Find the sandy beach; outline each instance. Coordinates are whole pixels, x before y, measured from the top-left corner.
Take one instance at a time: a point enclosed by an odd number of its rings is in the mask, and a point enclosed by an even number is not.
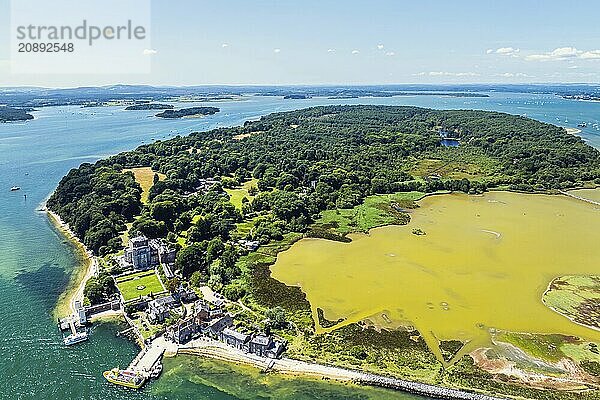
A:
[[[80,301],[83,305],[85,284],[93,276],[98,272],[98,262],[91,252],[79,239],[65,222],[61,219],[59,215],[51,211],[44,206],[41,210],[47,213],[49,219],[58,231],[64,235],[77,248],[82,261],[81,267],[76,269],[73,273],[69,285],[61,295],[58,300],[54,311],[55,317],[62,317],[75,312],[75,302]]]

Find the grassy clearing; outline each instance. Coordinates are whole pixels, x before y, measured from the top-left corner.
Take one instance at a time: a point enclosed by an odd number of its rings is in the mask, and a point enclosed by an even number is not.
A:
[[[326,228],[333,228],[336,233],[343,235],[353,232],[366,232],[370,229],[381,226],[406,222],[402,220],[399,209],[408,209],[418,207],[414,202],[423,197],[426,193],[418,192],[403,192],[387,195],[375,195],[367,197],[363,203],[351,209],[347,209],[327,210],[322,213],[320,218],[316,221],[316,225]],[[393,203],[396,208],[392,207]]]
[[[140,185],[142,189],[141,201],[145,204],[147,203],[149,191],[154,183],[153,179],[155,174],[158,174],[159,180],[163,180],[167,177],[163,174],[154,171],[149,167],[136,167],[138,168],[125,169],[121,172],[133,172],[135,179]]]
[[[241,236],[245,236],[249,234],[253,228],[255,224],[259,219],[263,218],[265,217],[257,216],[253,218],[248,220],[248,219],[236,224],[236,233],[240,235]]]
[[[244,183],[241,187],[234,189],[224,189],[230,197],[230,201],[236,208],[241,209],[242,204],[242,200],[245,196],[250,202],[255,197],[250,195],[248,191],[252,186],[256,187],[258,180],[254,178]]]
[[[576,341],[576,339],[571,337],[555,334],[546,335],[538,334],[503,332],[497,335],[496,340],[514,345],[528,354],[538,359],[553,362],[557,362],[566,356],[561,349],[562,345],[570,341]]]
[[[460,150],[449,148],[443,148],[431,153],[429,158],[419,159],[414,159],[408,163],[407,172],[416,177],[423,178],[436,174],[445,179],[459,179],[466,178],[470,180],[478,180],[495,175],[500,174],[501,168],[498,162],[485,155],[481,154],[475,150],[467,151],[464,149]]]
[[[289,356],[307,361],[361,370],[378,374],[390,375],[428,383],[436,383],[442,371],[442,364],[436,360],[435,356],[428,348],[424,340],[417,331],[396,330],[383,330],[367,329],[357,324],[351,324],[325,334],[310,336],[297,336],[290,338],[289,348],[287,352]]]
[[[165,291],[163,285],[154,271],[144,271],[117,278],[117,286],[123,297],[125,302],[144,296],[151,294],[149,293],[157,294]]]
[[[598,348],[598,344],[590,342],[581,342],[577,343],[566,343],[561,346],[561,351],[567,356],[574,360],[580,362],[585,361],[589,361],[600,362],[600,349]]]

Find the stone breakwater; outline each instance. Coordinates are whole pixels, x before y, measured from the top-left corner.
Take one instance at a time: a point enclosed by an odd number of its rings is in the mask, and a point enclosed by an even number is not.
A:
[[[504,400],[507,398],[494,397],[482,394],[468,392],[460,390],[425,384],[398,379],[368,374],[362,374],[363,376],[353,381],[357,384],[375,386],[402,391],[418,395],[422,395],[440,399],[455,400]]]
[[[380,387],[438,399],[457,400],[505,400],[505,398],[495,397],[468,391],[448,388],[377,375],[349,369],[286,358],[276,359],[269,359],[246,353],[215,340],[204,338],[194,340],[187,345],[178,347],[177,354],[187,354],[208,357],[230,362],[252,365],[265,371],[271,371],[296,376],[308,376],[323,379],[331,379],[342,382],[352,382],[359,385]]]

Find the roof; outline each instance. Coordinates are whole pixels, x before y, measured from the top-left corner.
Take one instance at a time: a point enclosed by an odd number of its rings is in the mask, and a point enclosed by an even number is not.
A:
[[[167,306],[177,304],[176,300],[171,296],[173,295],[169,295],[167,296],[161,297],[153,301],[156,305]]]
[[[245,334],[229,328],[225,328],[222,332],[222,334],[227,336],[232,337],[242,342],[246,342],[248,340],[249,336],[250,335]]]
[[[137,236],[133,238],[130,238],[129,240],[130,242],[135,243],[140,243],[144,242],[148,240],[145,236]]]
[[[226,322],[229,326],[232,322],[232,318],[227,314],[226,314],[222,316],[214,319],[209,323],[209,325],[211,328],[224,322]]]
[[[256,335],[251,341],[251,343],[262,345],[267,345],[271,342],[271,338],[267,336],[263,335]]]

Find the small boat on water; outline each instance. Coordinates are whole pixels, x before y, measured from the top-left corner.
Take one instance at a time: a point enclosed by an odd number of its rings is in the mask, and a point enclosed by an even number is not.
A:
[[[103,375],[106,380],[114,384],[131,388],[138,389],[142,387],[146,379],[139,373],[134,371],[128,370],[121,370],[118,368],[111,369],[113,370],[103,372]]]
[[[17,191],[21,189],[19,186],[15,186],[11,187],[10,191]]]
[[[66,346],[70,346],[75,344],[80,343],[89,339],[89,336],[87,332],[78,332],[73,334],[72,334],[64,338],[63,341]]]
[[[587,126],[587,122],[583,122],[581,123],[580,123],[576,126],[579,128],[586,128]]]

